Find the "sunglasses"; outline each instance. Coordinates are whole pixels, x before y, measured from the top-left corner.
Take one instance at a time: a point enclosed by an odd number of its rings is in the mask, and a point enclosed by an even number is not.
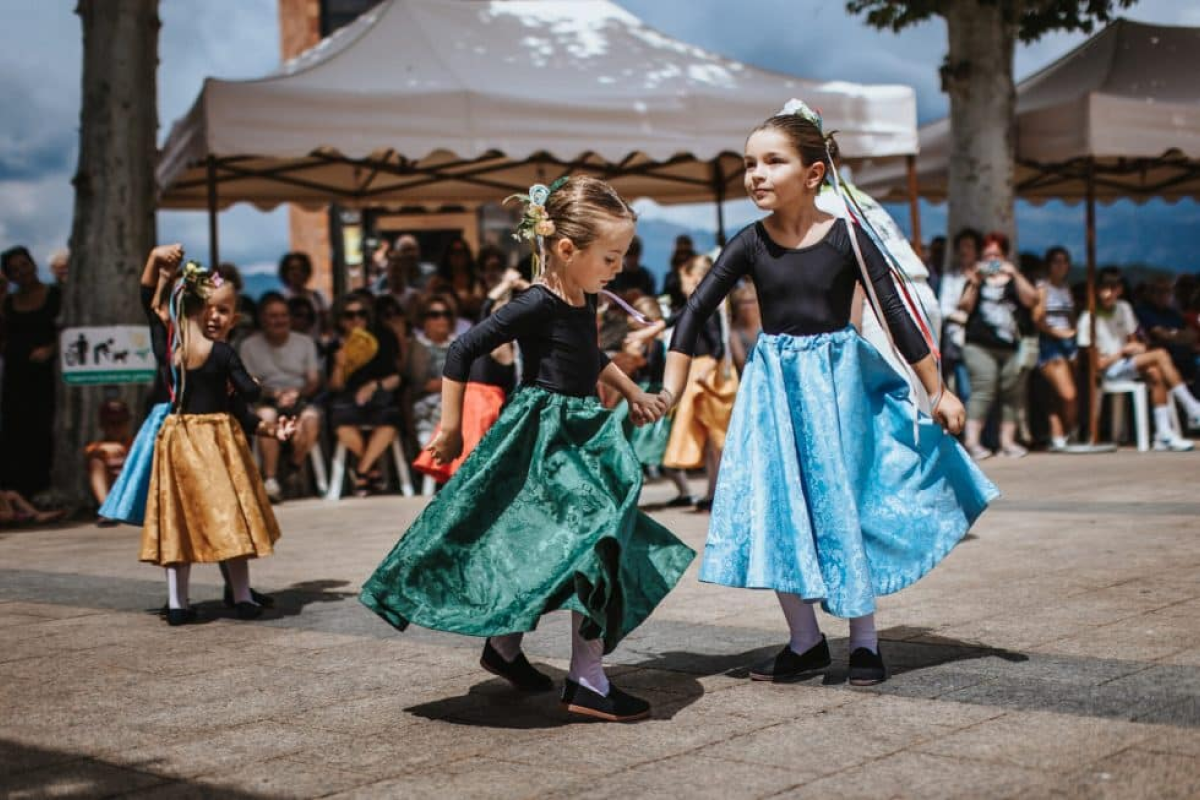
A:
[[[343,311],[341,315],[343,319],[353,319],[357,318],[362,319],[367,319],[368,315],[367,311],[363,309],[348,309]]]
[[[429,310],[424,315],[424,319],[436,319],[440,318],[445,319],[453,319],[453,314],[448,310]]]

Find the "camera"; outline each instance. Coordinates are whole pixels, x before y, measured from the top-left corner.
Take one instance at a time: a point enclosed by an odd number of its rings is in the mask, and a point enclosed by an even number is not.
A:
[[[984,262],[981,268],[981,272],[986,276],[992,276],[998,274],[1001,270],[1002,262],[997,259],[991,259],[991,260]]]

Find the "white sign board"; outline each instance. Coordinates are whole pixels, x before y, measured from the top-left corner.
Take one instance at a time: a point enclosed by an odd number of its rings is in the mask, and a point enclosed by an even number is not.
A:
[[[143,325],[117,325],[111,326],[77,327],[65,328],[60,335],[60,363],[64,382],[72,384],[152,383],[156,369],[156,362],[152,351],[149,328]]]

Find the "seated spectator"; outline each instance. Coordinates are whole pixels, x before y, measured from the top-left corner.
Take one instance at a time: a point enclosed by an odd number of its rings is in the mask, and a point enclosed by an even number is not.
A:
[[[423,290],[428,282],[437,272],[436,266],[421,259],[421,249],[418,240],[410,234],[404,234],[397,237],[389,254],[386,274],[373,288],[376,294],[387,292],[396,296],[406,308],[411,290]]]
[[[1039,332],[1038,367],[1057,397],[1058,407],[1050,411],[1049,420],[1052,450],[1064,450],[1077,425],[1077,397],[1074,368],[1077,349],[1076,340],[1076,313],[1072,292],[1067,280],[1071,265],[1069,253],[1063,247],[1052,247],[1045,256],[1047,278],[1038,284],[1038,300],[1032,312],[1032,319]]]
[[[1195,355],[1198,345],[1197,332],[1188,325],[1182,310],[1174,306],[1174,290],[1171,281],[1165,277],[1157,277],[1148,282],[1143,293],[1143,301],[1135,309],[1136,316],[1146,336],[1151,347],[1160,347],[1167,350],[1184,380],[1190,382],[1195,376]]]
[[[317,311],[312,301],[308,297],[295,296],[287,299],[287,304],[292,331],[308,335],[318,324]],[[319,341],[320,335],[313,335],[314,341]]]
[[[14,490],[0,490],[0,525],[42,524],[63,519],[68,512],[64,509],[49,511],[41,511],[34,506],[18,492]]]
[[[397,300],[391,295],[382,295],[374,299],[373,308],[374,317],[378,325],[387,327],[394,335],[398,344],[397,367],[402,373],[407,362],[412,333],[407,315]]]
[[[505,274],[508,270],[509,261],[501,250],[493,246],[486,246],[480,249],[478,259],[480,279],[485,292],[489,293],[504,280]],[[487,315],[481,313],[481,317]]]
[[[85,448],[85,457],[89,478],[89,484],[96,503],[102,505],[122,469],[132,443],[131,416],[128,406],[121,400],[106,400],[99,409],[99,424],[102,435],[100,439],[89,443]]]
[[[743,372],[746,361],[756,345],[758,337],[762,330],[761,315],[754,284],[749,281],[745,281],[731,293],[732,319],[730,345],[732,359],[739,375]]]
[[[426,298],[421,306],[420,326],[411,344],[404,375],[412,389],[412,411],[417,441],[422,447],[428,442],[440,420],[442,375],[447,353],[454,339],[453,323],[457,316],[453,300],[448,296],[435,294]]]
[[[283,294],[286,299],[303,298],[309,300],[316,312],[316,320],[309,328],[302,331],[316,339],[328,327],[328,303],[321,291],[309,287],[313,272],[313,266],[308,254],[301,252],[289,252],[282,257],[279,263],[278,276],[283,288]]]
[[[364,496],[381,487],[381,473],[378,463],[397,435],[402,416],[395,397],[401,381],[397,365],[398,346],[394,335],[386,326],[372,326],[371,305],[356,291],[344,297],[336,318],[340,335],[333,353],[329,381],[330,396],[329,415],[338,440],[357,459],[354,467],[355,495]],[[363,429],[369,429],[368,438],[364,440]]]
[[[1155,429],[1154,447],[1159,450],[1188,451],[1193,449],[1194,443],[1184,438],[1174,429],[1173,414],[1169,404],[1172,397],[1185,407],[1191,427],[1200,427],[1200,404],[1184,384],[1167,351],[1160,348],[1151,349],[1137,338],[1138,322],[1130,305],[1122,299],[1123,285],[1119,269],[1109,267],[1102,270],[1097,291],[1096,337],[1097,367],[1105,380],[1118,381],[1142,378],[1149,386],[1154,411]],[[1085,347],[1091,344],[1091,315],[1085,311],[1079,319],[1079,344]]]
[[[635,290],[642,295],[655,296],[655,280],[653,275],[641,264],[642,244],[640,237],[634,236],[624,257],[622,271],[616,275],[606,288],[615,293],[624,295]],[[631,297],[632,301],[637,297]]]
[[[292,331],[288,302],[279,293],[267,293],[259,302],[260,330],[247,337],[238,348],[245,367],[262,385],[262,393],[256,411],[261,419],[270,425],[277,424],[280,418],[295,418],[297,427],[291,442],[292,494],[302,494],[301,482],[304,463],[320,434],[321,419],[319,411],[311,402],[321,386],[320,365],[314,340],[309,335]],[[281,444],[277,439],[261,437],[258,442],[263,463],[264,485],[272,503],[283,500],[283,491],[277,479]]]

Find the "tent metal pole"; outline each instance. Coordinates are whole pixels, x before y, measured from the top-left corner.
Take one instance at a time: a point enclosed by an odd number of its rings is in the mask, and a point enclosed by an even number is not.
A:
[[[1087,304],[1089,319],[1088,378],[1089,396],[1091,400],[1089,412],[1089,442],[1095,446],[1098,438],[1100,403],[1100,388],[1097,374],[1098,370],[1096,340],[1096,259],[1095,178],[1095,166],[1094,159],[1088,158],[1086,172],[1086,270]]]
[[[917,176],[916,169],[916,156],[912,154],[906,156],[906,165],[911,227],[912,246],[918,258],[924,258],[922,242]]]
[[[219,264],[218,202],[216,158],[210,154],[207,158],[207,194],[209,238],[209,249],[210,269],[215,269]]]
[[[725,199],[725,180],[718,156],[713,161],[713,185],[715,197],[717,222],[716,241],[718,246],[724,247],[726,243],[724,212],[723,204]]]

